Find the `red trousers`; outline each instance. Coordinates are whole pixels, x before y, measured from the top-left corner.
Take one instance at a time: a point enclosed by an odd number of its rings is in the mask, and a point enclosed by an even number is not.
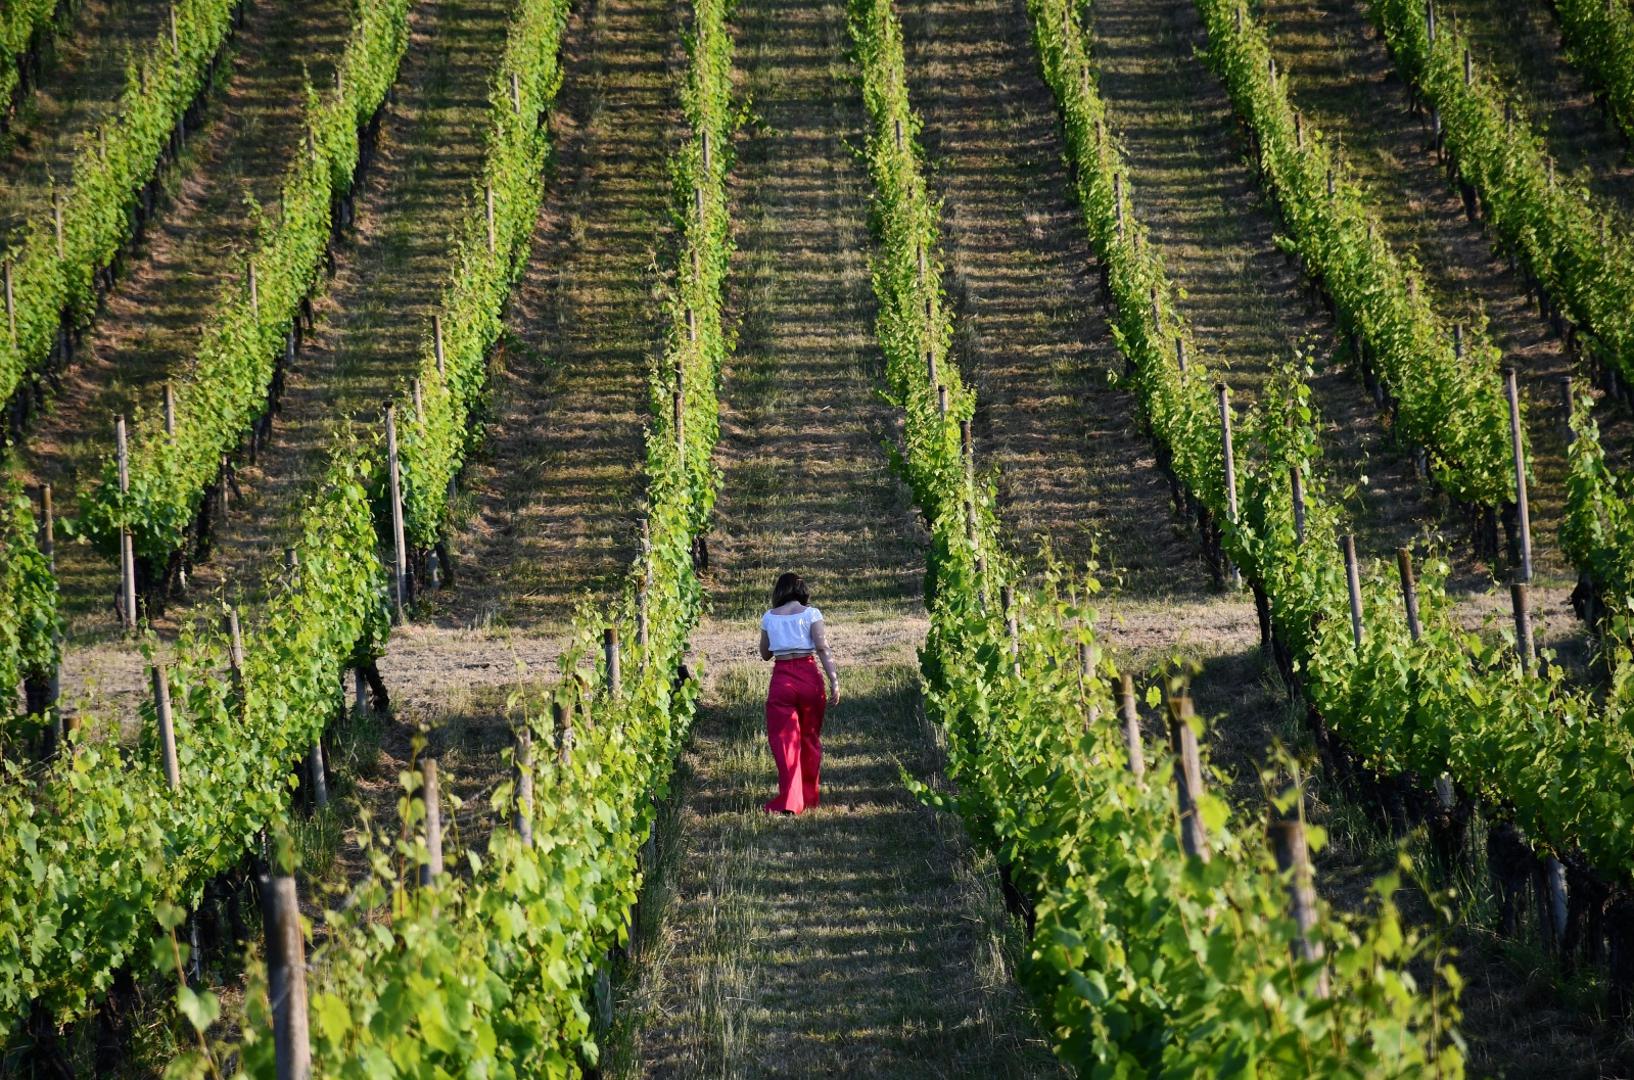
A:
[[[824,683],[814,657],[775,660],[765,711],[768,738],[778,774],[778,796],[765,805],[766,810],[799,812],[817,805],[821,751],[820,736],[826,705]]]

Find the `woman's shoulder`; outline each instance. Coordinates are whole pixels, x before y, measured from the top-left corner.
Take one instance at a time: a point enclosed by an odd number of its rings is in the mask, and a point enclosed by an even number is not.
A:
[[[807,616],[809,622],[813,623],[823,621],[823,616],[821,612],[817,607],[808,605],[804,609],[801,614]]]

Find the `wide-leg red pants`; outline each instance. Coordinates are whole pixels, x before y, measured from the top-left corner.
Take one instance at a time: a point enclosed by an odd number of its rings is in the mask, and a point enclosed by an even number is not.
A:
[[[765,711],[768,738],[778,774],[778,796],[764,806],[769,811],[790,811],[797,813],[817,805],[821,751],[820,736],[826,705],[823,678],[813,657],[775,660]]]

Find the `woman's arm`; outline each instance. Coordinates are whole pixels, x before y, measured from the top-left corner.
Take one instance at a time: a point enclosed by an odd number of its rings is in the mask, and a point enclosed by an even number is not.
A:
[[[762,660],[770,660],[773,656],[769,643],[769,638],[766,630],[763,626],[760,631],[759,642],[759,654]]]
[[[828,704],[837,705],[839,701],[839,690],[837,669],[826,640],[826,632],[822,620],[812,624],[811,631],[813,647],[826,673],[829,685]]]

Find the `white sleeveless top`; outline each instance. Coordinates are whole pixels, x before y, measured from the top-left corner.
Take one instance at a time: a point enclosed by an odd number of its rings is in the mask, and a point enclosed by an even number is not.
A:
[[[770,650],[775,654],[789,652],[807,652],[815,650],[812,640],[812,626],[824,618],[817,607],[807,606],[800,612],[784,615],[769,611],[763,615],[761,625],[767,636]]]

